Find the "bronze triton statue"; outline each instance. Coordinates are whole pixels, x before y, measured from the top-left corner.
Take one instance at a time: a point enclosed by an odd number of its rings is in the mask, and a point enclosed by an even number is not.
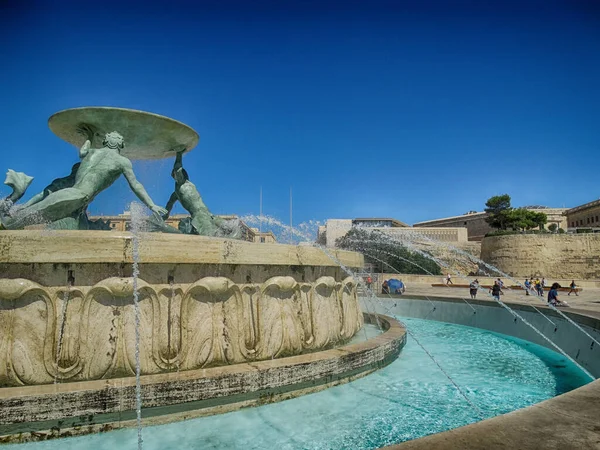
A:
[[[112,185],[123,174],[133,191],[141,201],[157,215],[166,214],[166,210],[154,203],[147,193],[142,184],[138,182],[134,174],[131,161],[119,153],[124,146],[124,139],[118,132],[112,131],[105,135],[102,148],[92,149],[89,138],[80,149],[79,154],[81,162],[76,171],[73,186],[61,188],[40,197],[30,200],[26,205],[3,212],[0,218],[4,227],[8,229],[18,229],[28,225],[47,222],[55,222],[63,219],[70,218],[77,220],[85,211],[90,202],[101,192]]]
[[[175,181],[175,188],[168,201],[166,208],[167,212],[162,218],[167,219],[175,203],[179,201],[185,210],[191,214],[189,218],[181,220],[179,224],[179,230],[185,234],[197,234],[207,236],[220,236],[232,238],[239,238],[241,233],[240,227],[233,221],[226,221],[217,217],[212,215],[204,203],[200,194],[196,187],[189,179],[187,172],[183,167],[182,162],[182,153],[178,152],[176,157],[172,172],[171,174]]]

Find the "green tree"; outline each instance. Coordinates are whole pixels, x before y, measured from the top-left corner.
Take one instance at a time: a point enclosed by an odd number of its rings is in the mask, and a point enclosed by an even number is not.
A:
[[[485,205],[486,205],[485,211],[488,215],[485,220],[493,228],[504,230],[506,230],[511,221],[510,214],[512,210],[511,203],[511,198],[507,193],[499,196],[494,196],[488,199]]]
[[[538,212],[530,211],[532,215],[532,221],[534,222],[535,226],[542,230],[544,229],[544,226],[547,222],[547,216],[546,214],[542,212]]]
[[[523,208],[517,208],[509,211],[506,217],[506,227],[515,230],[523,231],[524,230],[530,230],[536,228],[543,229],[543,227],[547,221],[547,217],[545,213],[540,213]]]
[[[428,274],[441,275],[441,269],[439,265],[432,260],[418,253],[411,251],[406,247],[399,243],[394,242],[387,233],[376,230],[372,230],[361,228],[352,228],[346,235],[336,240],[336,246],[342,249],[356,251],[363,253],[366,262],[373,264],[377,271],[382,272],[392,272],[395,270],[401,273],[408,274]]]
[[[554,233],[557,232],[558,228],[558,225],[555,223],[553,223],[548,226],[548,230]]]

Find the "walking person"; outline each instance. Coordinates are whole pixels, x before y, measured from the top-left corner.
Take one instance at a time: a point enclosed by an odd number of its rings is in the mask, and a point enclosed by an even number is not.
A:
[[[452,280],[451,279],[451,275],[448,273],[446,277],[446,285],[453,284]]]
[[[491,292],[493,298],[499,301],[500,299],[501,289],[500,285],[496,281],[492,287],[489,292]]]
[[[370,290],[372,286],[372,277],[370,276],[368,276],[366,280],[366,284],[368,289]]]
[[[476,299],[477,292],[479,288],[479,283],[477,279],[475,279],[475,280],[471,282],[469,287],[471,299]]]
[[[504,286],[504,285],[503,281],[499,278],[498,278],[496,283],[497,283],[500,289],[502,295],[502,290]]]
[[[568,294],[566,295],[569,295],[574,292],[577,297],[578,295],[578,290],[576,284],[574,280],[573,279],[570,285],[570,290]]]
[[[536,278],[535,283],[535,289],[537,293],[538,296],[543,296],[543,289],[541,285],[541,282],[539,278]]]
[[[529,296],[530,294],[531,284],[529,280],[527,279],[525,279],[524,284],[526,292],[526,295]]]

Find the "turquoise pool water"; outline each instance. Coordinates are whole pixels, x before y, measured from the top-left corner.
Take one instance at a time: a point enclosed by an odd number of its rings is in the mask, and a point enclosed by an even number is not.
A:
[[[159,426],[147,427],[143,430],[144,448],[150,450],[195,449],[371,449],[436,433],[480,420],[477,413],[456,390],[446,377],[410,337],[398,360],[387,367],[364,378],[320,392],[274,404],[213,416]],[[560,355],[535,344],[474,328],[419,319],[401,319],[487,418],[534,404],[585,384],[589,380],[577,367]],[[129,429],[88,436],[12,446],[16,450],[137,449],[137,430]]]

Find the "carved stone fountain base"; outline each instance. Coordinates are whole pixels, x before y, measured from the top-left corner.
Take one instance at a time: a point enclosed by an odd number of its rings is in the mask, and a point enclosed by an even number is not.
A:
[[[405,329],[391,317],[379,316],[379,321],[387,331],[364,342],[308,354],[265,361],[147,376],[142,376],[142,423],[147,426],[231,411],[245,407],[270,403],[314,392],[364,376],[394,361],[398,356],[406,341]],[[50,439],[105,431],[135,426],[135,377],[128,378],[0,389],[0,443],[8,443]],[[367,321],[374,321],[373,316],[366,316]]]
[[[144,406],[150,410],[172,404],[209,401],[208,408],[220,405],[224,397],[235,396],[224,403],[260,402],[267,391],[283,395],[299,386],[320,386],[346,379],[381,364],[397,351],[399,343],[368,357],[353,356],[339,347],[349,341],[363,325],[363,316],[357,299],[356,282],[339,267],[362,268],[362,254],[340,251],[327,255],[317,247],[254,243],[207,237],[151,233],[140,235],[140,275],[137,281],[140,313],[140,367],[144,382]],[[98,424],[125,420],[131,399],[135,372],[135,317],[132,270],[132,234],[103,231],[1,231],[0,236],[0,328],[0,435],[60,427],[89,426],[80,416],[104,417]],[[280,383],[269,369],[280,371]],[[200,398],[190,398],[191,390],[199,392]],[[320,360],[319,370],[309,362]],[[34,428],[24,424],[38,422]]]

